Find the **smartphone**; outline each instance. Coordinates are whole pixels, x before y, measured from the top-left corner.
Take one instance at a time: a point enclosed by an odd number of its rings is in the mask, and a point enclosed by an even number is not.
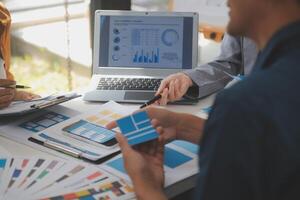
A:
[[[115,138],[115,132],[99,125],[91,123],[87,121],[83,120],[80,120],[67,126],[62,129],[64,134],[79,140],[90,144],[99,145],[102,147],[110,148],[115,146],[117,144],[117,140]]]

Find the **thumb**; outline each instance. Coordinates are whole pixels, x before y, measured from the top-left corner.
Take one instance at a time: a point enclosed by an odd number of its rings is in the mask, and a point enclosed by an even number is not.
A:
[[[123,154],[125,154],[129,151],[130,151],[131,148],[128,143],[126,138],[121,134],[120,133],[116,133],[115,138],[116,136],[116,139],[118,142],[121,150]]]
[[[108,129],[112,129],[116,127],[117,127],[117,125],[116,121],[112,121],[110,122],[104,126]]]

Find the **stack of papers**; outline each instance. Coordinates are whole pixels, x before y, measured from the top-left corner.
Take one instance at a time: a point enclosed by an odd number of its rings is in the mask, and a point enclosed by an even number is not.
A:
[[[39,158],[26,158],[4,157],[0,159],[0,199],[50,199],[130,199],[134,197],[133,188],[125,181],[110,174],[99,168],[81,163],[59,160],[55,160]]]

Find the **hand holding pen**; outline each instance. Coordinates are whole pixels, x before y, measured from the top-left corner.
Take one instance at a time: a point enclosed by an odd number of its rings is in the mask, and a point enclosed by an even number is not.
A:
[[[165,105],[169,102],[174,102],[172,101],[180,100],[187,92],[190,87],[193,86],[193,82],[190,77],[189,77],[185,74],[180,72],[180,73],[173,74],[163,79],[157,91],[156,95],[161,95],[161,98],[158,99],[158,103],[161,105]]]
[[[3,108],[8,107],[10,104],[14,99],[16,90],[13,88],[7,87],[11,85],[15,85],[15,81],[4,79],[0,79],[0,109]]]
[[[140,105],[140,109],[145,108],[145,107],[150,105],[154,103],[160,99],[161,99],[162,95],[160,94],[156,96],[155,96],[150,100],[145,103],[141,106]]]

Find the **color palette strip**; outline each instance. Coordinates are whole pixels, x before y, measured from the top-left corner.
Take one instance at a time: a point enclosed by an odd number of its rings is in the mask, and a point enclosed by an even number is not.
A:
[[[139,112],[129,116],[120,119],[116,121],[123,135],[127,138],[128,142],[130,145],[134,145],[150,141],[151,140],[158,138],[159,135],[153,127],[149,118],[148,114],[144,111],[143,112]]]
[[[80,199],[84,200],[109,199],[114,199],[115,197],[119,197],[124,195],[128,193],[132,193],[134,189],[125,182],[121,180],[119,181],[115,181],[106,183],[101,185],[96,188],[93,188],[76,192],[58,196],[52,197],[43,200],[63,200]],[[113,196],[108,194],[109,193],[113,194]]]

